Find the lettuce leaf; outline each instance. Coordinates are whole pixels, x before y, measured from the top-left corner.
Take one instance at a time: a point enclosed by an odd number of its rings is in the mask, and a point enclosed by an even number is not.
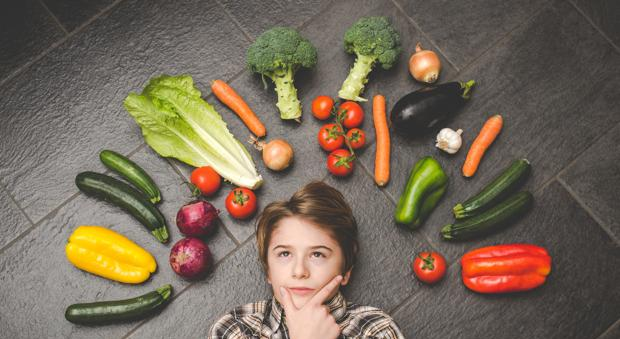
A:
[[[223,177],[236,185],[253,189],[262,185],[262,178],[258,173],[250,155],[247,150],[229,131],[225,122],[215,109],[201,98],[201,92],[194,86],[192,78],[188,75],[174,76],[164,75],[151,79],[141,94],[130,93],[124,101],[125,108],[141,128],[145,140],[150,147],[163,157],[173,157],[195,167],[210,166]]]

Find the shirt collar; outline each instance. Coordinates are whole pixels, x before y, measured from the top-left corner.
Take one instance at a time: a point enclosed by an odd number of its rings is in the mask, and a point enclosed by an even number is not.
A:
[[[344,297],[340,291],[326,303],[332,315],[335,319],[337,323],[340,323],[344,318],[346,314],[347,303]],[[274,296],[271,302],[271,311],[268,319],[268,324],[270,328],[274,331],[280,328],[282,321],[284,317],[284,311],[281,305]]]

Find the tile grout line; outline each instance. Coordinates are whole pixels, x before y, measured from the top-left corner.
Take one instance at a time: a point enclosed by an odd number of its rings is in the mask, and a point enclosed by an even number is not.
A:
[[[60,21],[49,8],[44,2],[43,0],[39,0],[38,2],[42,5],[47,12],[53,19],[56,23],[61,29],[65,34],[66,37],[69,33],[62,23]]]
[[[11,73],[3,79],[0,80],[0,86],[4,85],[25,71],[52,51],[67,41],[72,37],[83,30],[86,27],[94,21],[108,12],[119,3],[124,0],[116,0],[105,8],[69,33],[64,37],[57,41],[52,44],[42,52],[37,55],[31,60],[16,69]]]
[[[620,239],[616,237],[613,233],[601,219],[592,211],[590,207],[586,205],[572,189],[565,181],[557,177],[557,180],[564,188],[569,194],[590,217],[604,230],[615,244],[615,245],[620,247]]]
[[[608,328],[599,336],[596,338],[602,338],[611,333],[614,333],[611,331],[617,330],[615,329],[620,328],[620,318],[611,324],[609,328]]]
[[[582,11],[573,1],[574,0],[569,0],[569,3],[574,7],[576,11],[582,15],[599,34],[613,47],[616,52],[620,54],[620,47],[615,44],[602,30],[602,29],[597,26],[591,19],[591,18]]]
[[[553,6],[553,4],[547,2],[542,5],[530,13],[527,18],[520,23],[516,25],[511,29],[503,36],[499,38],[495,41],[486,49],[474,58],[459,71],[457,73],[454,78],[458,77],[462,73],[467,70],[468,70],[480,60],[491,50],[504,41],[511,37],[513,33],[529,22],[533,21],[536,17],[536,15],[540,13],[543,8]]]
[[[452,61],[448,58],[446,53],[442,51],[442,50],[421,28],[415,20],[406,13],[402,7],[398,4],[396,0],[390,0],[400,13],[403,14],[407,20],[416,30],[420,32],[425,39],[429,41],[434,48],[439,52],[458,73],[462,70]]]
[[[228,253],[222,258],[215,263],[209,275],[214,273],[217,268],[222,265],[223,262],[234,254],[246,245],[253,237],[249,237],[240,244],[240,245],[235,248]],[[145,324],[154,318],[152,317],[141,322],[133,328],[128,331],[125,335],[120,338],[125,339],[129,337]],[[191,282],[186,286],[178,293],[173,296],[169,303],[175,300],[185,293],[189,289],[197,284],[197,282]]]
[[[26,218],[28,222],[29,222],[31,226],[34,226],[35,224],[28,214],[25,211],[20,205],[11,193],[4,185],[0,183],[0,191],[4,191],[19,210]]]
[[[251,36],[243,27],[228,11],[221,3],[221,0],[216,0],[217,5],[223,10],[226,15],[233,23],[242,33],[244,35],[248,42],[252,43],[254,40]]]

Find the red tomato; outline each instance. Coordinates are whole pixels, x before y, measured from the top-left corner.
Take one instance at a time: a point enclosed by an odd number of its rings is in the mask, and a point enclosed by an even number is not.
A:
[[[364,114],[363,110],[361,106],[355,102],[351,101],[347,101],[340,105],[338,112],[338,117],[343,118],[342,124],[348,129],[359,127],[362,123],[364,119]]]
[[[365,144],[365,132],[362,130],[358,128],[354,128],[349,130],[346,134],[350,144],[353,149],[357,149],[362,148]]]
[[[331,152],[327,159],[327,168],[333,175],[343,177],[348,175],[354,170],[355,164],[353,160],[349,151],[344,149],[338,149],[332,152]]]
[[[323,149],[327,151],[331,151],[335,150],[339,148],[343,145],[345,140],[342,129],[338,125],[334,124],[326,124],[320,128],[317,138],[320,145]]]
[[[191,174],[190,180],[192,184],[198,188],[202,194],[207,196],[212,194],[216,192],[219,188],[221,183],[221,177],[212,167],[208,166],[204,166],[195,169]]]
[[[412,265],[414,272],[419,280],[428,284],[432,284],[442,279],[446,271],[446,262],[444,257],[440,254],[436,252],[421,252],[416,257]]]
[[[246,188],[234,188],[229,194],[226,199],[225,205],[227,210],[232,217],[238,219],[244,219],[249,217],[256,211],[257,207],[257,200],[254,192]]]
[[[314,117],[320,120],[324,120],[328,119],[331,115],[332,107],[333,109],[334,102],[332,98],[328,96],[318,96],[313,100],[312,105],[312,110]]]

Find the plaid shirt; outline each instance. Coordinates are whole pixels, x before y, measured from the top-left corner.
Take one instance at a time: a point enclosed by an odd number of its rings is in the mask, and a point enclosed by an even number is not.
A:
[[[270,300],[265,300],[240,306],[222,317],[212,326],[209,332],[209,339],[289,339],[288,331],[282,307],[274,297]],[[327,304],[332,315],[340,326],[342,332],[338,339],[405,339],[399,328],[388,314],[376,308],[367,306],[361,306],[346,302],[340,291],[336,296],[331,299]]]

